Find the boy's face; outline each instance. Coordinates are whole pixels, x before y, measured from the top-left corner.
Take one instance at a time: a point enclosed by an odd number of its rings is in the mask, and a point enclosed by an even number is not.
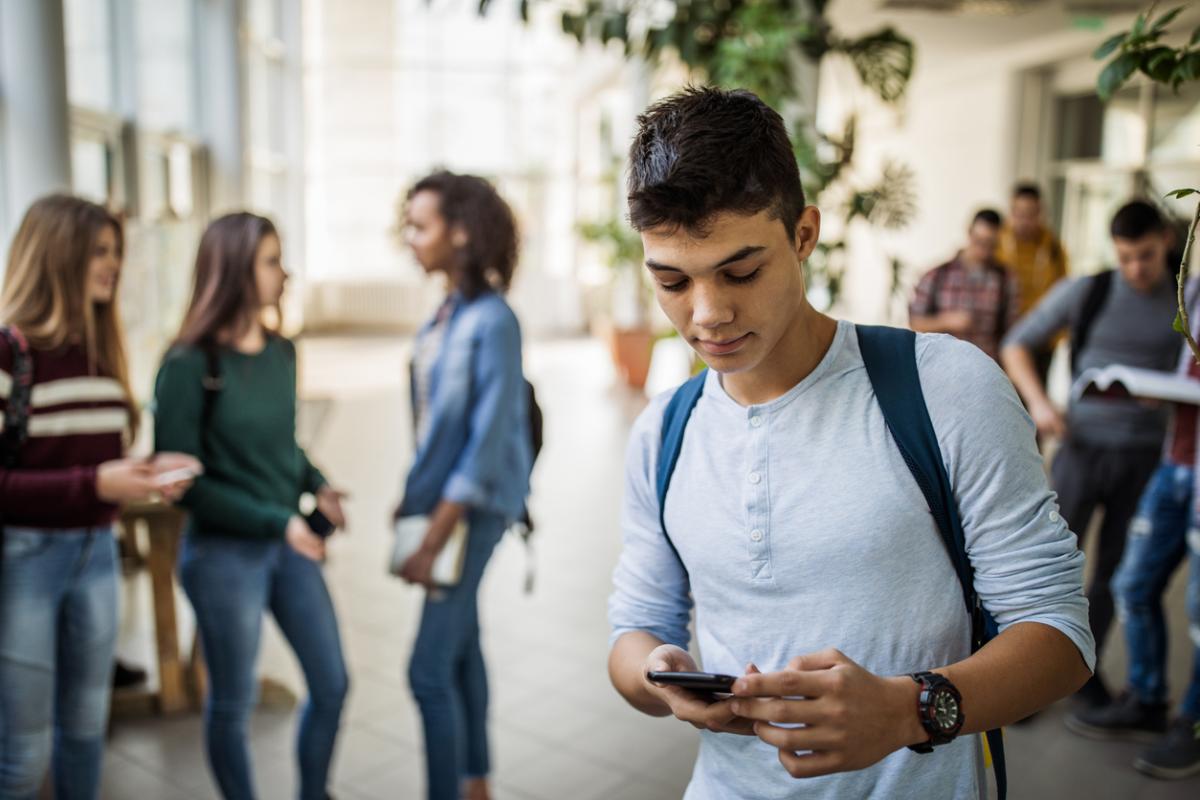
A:
[[[1136,291],[1145,292],[1153,290],[1167,274],[1167,241],[1164,233],[1153,232],[1136,239],[1114,237],[1113,241],[1121,273],[1126,282]]]
[[[698,238],[684,229],[656,228],[641,232],[647,266],[653,278],[658,302],[679,333],[713,369],[721,373],[733,373],[756,369],[794,323],[805,305],[801,263],[810,255],[817,242],[820,220],[818,209],[807,206],[796,228],[794,243],[783,225],[766,210],[750,216],[726,212],[711,219],[705,236]]]

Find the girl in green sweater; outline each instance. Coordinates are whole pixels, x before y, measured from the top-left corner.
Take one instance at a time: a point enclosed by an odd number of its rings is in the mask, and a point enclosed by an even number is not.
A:
[[[182,584],[195,610],[211,685],[205,712],[207,753],[217,783],[226,800],[248,800],[255,797],[245,731],[258,690],[255,669],[264,612],[269,609],[299,660],[309,689],[297,743],[301,800],[323,800],[348,680],[335,613],[321,570],[326,544],[297,511],[302,493],[314,493],[321,513],[339,529],[345,524],[339,495],[311,463],[295,440],[296,358],[293,344],[264,325],[264,311],[277,310],[287,276],[282,266],[279,236],[269,220],[245,212],[222,217],[207,228],[199,247],[192,298],[179,335],[160,368],[156,388],[156,443],[158,448],[195,454],[206,469],[180,503],[192,513],[179,564]]]

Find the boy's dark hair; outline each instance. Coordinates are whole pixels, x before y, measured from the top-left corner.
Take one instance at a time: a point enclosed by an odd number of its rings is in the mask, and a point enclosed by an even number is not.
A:
[[[980,223],[997,228],[1001,226],[1001,215],[994,209],[986,208],[976,212],[969,227],[973,227]]]
[[[1025,197],[1040,202],[1041,198],[1041,191],[1039,185],[1029,182],[1022,182],[1015,185],[1012,194],[1013,198]]]
[[[790,238],[806,204],[794,152],[781,116],[752,93],[744,90],[729,91],[707,87],[690,87],[653,105],[638,121],[639,128],[631,146],[628,185],[629,220],[638,231],[660,226],[681,227],[692,234],[704,236],[707,222],[722,211],[750,215],[770,208],[771,215],[782,222]]]
[[[442,170],[420,179],[407,193],[405,201],[410,201],[418,192],[429,191],[439,195],[439,211],[449,229],[459,225],[467,232],[467,244],[458,251],[458,261],[453,267],[456,286],[470,299],[490,290],[506,292],[512,281],[518,257],[519,235],[515,219],[511,209],[490,182],[481,177]]]
[[[1162,233],[1167,229],[1161,214],[1154,205],[1140,200],[1135,200],[1124,205],[1116,213],[1111,221],[1110,232],[1112,237],[1131,240],[1135,240],[1152,233]]]

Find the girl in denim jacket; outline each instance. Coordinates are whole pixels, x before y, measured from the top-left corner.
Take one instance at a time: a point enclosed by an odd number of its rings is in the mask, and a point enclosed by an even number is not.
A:
[[[396,516],[427,515],[431,521],[422,546],[399,571],[404,580],[432,588],[432,563],[460,521],[466,521],[469,530],[461,579],[458,585],[427,594],[409,669],[409,680],[422,714],[426,747],[428,795],[431,800],[486,800],[489,796],[487,778],[490,768],[486,721],[488,692],[477,611],[477,591],[488,559],[508,526],[522,517],[532,463],[527,396],[522,367],[520,326],[503,296],[511,281],[517,257],[517,232],[512,212],[490,184],[477,177],[440,172],[419,181],[408,194],[404,213],[405,239],[425,272],[445,274],[450,292],[434,317],[418,332],[412,367],[412,394],[417,450]]]

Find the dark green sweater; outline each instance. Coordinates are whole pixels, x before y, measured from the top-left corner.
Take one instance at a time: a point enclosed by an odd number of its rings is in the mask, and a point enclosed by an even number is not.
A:
[[[155,392],[155,442],[157,451],[176,451],[196,455],[204,464],[205,474],[197,479],[180,503],[192,514],[192,534],[266,538],[283,536],[289,518],[297,513],[300,494],[314,492],[326,482],[295,441],[296,363],[293,343],[280,337],[271,337],[263,351],[249,356],[223,347],[219,355],[223,386],[216,400],[206,437],[201,442],[206,360],[201,350],[184,346],[168,353],[158,373]]]

